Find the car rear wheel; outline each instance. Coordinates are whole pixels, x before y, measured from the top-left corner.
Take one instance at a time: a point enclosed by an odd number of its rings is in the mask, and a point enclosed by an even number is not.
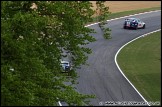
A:
[[[145,29],[145,25],[143,25],[143,29]]]

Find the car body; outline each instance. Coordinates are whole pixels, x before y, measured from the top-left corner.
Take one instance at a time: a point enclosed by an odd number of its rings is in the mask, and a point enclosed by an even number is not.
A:
[[[64,71],[70,71],[72,69],[72,65],[71,62],[67,61],[61,61],[61,65]]]
[[[137,18],[126,18],[124,22],[123,28],[125,29],[128,28],[135,28],[133,29],[143,28],[144,29],[146,25],[144,22]]]

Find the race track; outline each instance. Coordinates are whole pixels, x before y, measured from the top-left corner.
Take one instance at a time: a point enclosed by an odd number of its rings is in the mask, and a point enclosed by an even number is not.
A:
[[[93,53],[89,55],[89,57],[87,61],[89,65],[90,66],[82,66],[80,70],[79,68],[77,71],[79,76],[78,80],[79,84],[77,84],[77,91],[78,91],[83,94],[92,94],[96,95],[97,99],[92,99],[90,103],[94,106],[102,105],[103,104],[107,101],[144,101],[141,97],[122,75],[118,69],[114,61],[115,55],[121,46],[122,46],[129,41],[139,36],[152,31],[159,29],[161,29],[161,11],[157,12],[155,12],[132,16],[140,19],[146,23],[146,28],[144,29],[133,30],[123,29],[123,26],[124,18],[115,20],[108,22],[108,25],[105,26],[108,27],[112,30],[111,33],[112,39],[108,40],[104,39],[102,35],[102,31],[100,29],[97,24],[95,25],[90,26],[89,28],[96,29],[94,30],[98,33],[94,34],[90,34],[93,36],[97,39],[97,41],[89,44],[88,47],[91,48]],[[99,102],[104,102],[100,105]]]

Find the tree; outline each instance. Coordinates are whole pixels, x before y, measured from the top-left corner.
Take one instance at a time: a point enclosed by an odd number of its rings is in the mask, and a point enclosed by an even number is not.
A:
[[[91,49],[85,47],[83,46],[92,42],[96,39],[89,35],[89,33],[93,33],[94,30],[83,26],[88,22],[92,21],[92,16],[95,12],[89,7],[93,7],[91,3],[87,1],[69,1],[71,2],[63,1],[3,1],[1,5],[2,6],[1,11],[1,106],[23,106],[40,105],[44,106],[51,105],[57,105],[57,101],[64,101],[71,105],[82,105],[89,104],[87,99],[95,97],[92,95],[83,95],[76,91],[74,86],[77,75],[75,71],[78,66],[85,63],[87,59],[86,54],[91,54]],[[61,73],[60,61],[61,57],[62,49],[66,50],[70,52],[72,56],[74,67],[73,71],[71,71],[71,78],[67,78],[64,74]],[[31,8],[36,3],[36,9]],[[70,82],[70,85],[66,85],[65,82]]]
[[[110,34],[111,30],[110,28],[106,28],[103,26],[107,24],[106,19],[107,21],[109,14],[112,12],[109,11],[109,7],[107,7],[104,5],[105,1],[96,1],[96,8],[97,6],[96,11],[98,15],[98,21],[101,23],[98,24],[101,29],[102,30],[104,34],[103,35],[105,39],[111,39],[111,38]]]

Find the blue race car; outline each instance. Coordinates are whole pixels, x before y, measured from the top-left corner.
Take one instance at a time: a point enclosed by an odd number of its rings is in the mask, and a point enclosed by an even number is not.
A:
[[[126,19],[125,19],[123,27],[124,29],[128,28],[132,28],[136,29],[141,28],[145,29],[145,25],[146,26],[144,22],[137,18],[128,18]]]
[[[68,71],[72,70],[72,66],[71,62],[67,61],[61,61],[61,65],[63,69],[63,70],[68,72]]]

